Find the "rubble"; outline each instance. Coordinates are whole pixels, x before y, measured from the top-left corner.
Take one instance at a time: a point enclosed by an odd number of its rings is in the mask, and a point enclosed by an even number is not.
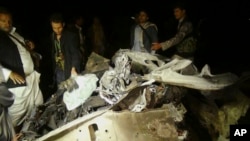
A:
[[[48,141],[53,140],[68,141],[68,139],[82,141],[126,141],[130,140],[143,141],[163,141],[167,140],[180,141],[187,139],[194,139],[192,124],[199,124],[206,129],[212,141],[220,140],[226,140],[229,135],[229,125],[236,124],[239,119],[246,114],[249,107],[249,98],[244,95],[238,88],[236,84],[240,82],[241,78],[231,73],[215,74],[211,74],[209,66],[205,65],[200,73],[191,60],[179,59],[170,60],[161,56],[135,52],[128,50],[119,50],[111,60],[104,58],[94,53],[90,56],[84,72],[78,76],[69,79],[62,83],[56,93],[43,105],[35,108],[33,113],[28,116],[21,131],[23,135],[19,140],[26,141]],[[186,123],[185,115],[190,113],[198,119],[195,123]]]
[[[76,120],[70,123],[62,128],[53,131],[46,135],[36,140],[43,141],[55,140],[65,141],[69,139],[75,140],[104,141],[110,140],[111,141],[123,141],[127,140],[146,141],[164,141],[168,139],[174,141],[178,141],[178,134],[173,120],[171,117],[171,113],[166,108],[155,109],[137,113],[131,112],[126,110],[117,112],[111,110],[107,110],[99,111]],[[166,130],[168,134],[164,133]]]

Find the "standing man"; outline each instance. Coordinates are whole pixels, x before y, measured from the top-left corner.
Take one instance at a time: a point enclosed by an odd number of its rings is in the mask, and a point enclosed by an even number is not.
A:
[[[90,52],[94,52],[102,56],[104,56],[107,49],[106,47],[107,43],[104,27],[102,23],[100,18],[98,16],[94,16],[92,19],[92,23],[91,24],[89,28],[88,26],[87,32],[86,41],[88,49],[88,56],[92,53]]]
[[[68,26],[69,30],[70,30],[77,33],[78,35],[79,33],[80,43],[80,48],[82,52],[84,52],[85,42],[85,33],[86,35],[85,31],[86,32],[83,28],[84,24],[84,20],[83,16],[79,15],[75,15],[73,18],[73,22],[71,26],[70,24],[69,28]]]
[[[62,14],[58,13],[54,13],[53,15],[52,13],[50,20],[51,26],[53,31],[51,37],[52,45],[52,49],[53,67],[55,74],[55,78],[57,86],[63,81],[67,80],[70,76],[79,74],[80,72],[81,60],[80,43],[78,35],[76,33],[69,31],[64,28],[65,27],[65,23]]]
[[[22,124],[25,119],[27,115],[29,115],[33,108],[38,105],[43,104],[43,96],[39,87],[40,73],[34,70],[34,64],[32,60],[30,52],[24,47],[25,42],[23,37],[16,32],[16,28],[12,26],[12,16],[10,12],[4,8],[0,8],[0,63],[3,67],[2,69],[5,83],[10,92],[14,94],[15,99],[13,104],[9,108],[9,113],[11,117],[14,127],[17,127]],[[34,44],[30,42],[27,46],[32,49],[34,48]]]
[[[80,47],[80,49],[82,57],[81,71],[83,71],[85,67],[86,60],[88,59],[86,53],[86,47],[85,38],[86,38],[85,36],[86,32],[83,27],[84,27],[84,19],[82,15],[74,15],[73,18],[73,23],[68,25],[68,29],[73,32],[74,32],[79,35]]]
[[[158,31],[157,27],[154,23],[150,22],[149,23],[149,18],[148,14],[145,10],[141,10],[138,14],[138,17],[135,18],[137,24],[136,25],[132,27],[131,32],[130,39],[132,50],[133,51],[146,52],[150,53],[152,52],[151,48],[152,44],[154,44],[158,42]]]
[[[173,57],[190,59],[193,60],[193,56],[196,49],[196,40],[193,36],[193,27],[192,23],[188,18],[186,13],[186,9],[183,4],[177,4],[174,8],[174,15],[176,19],[178,22],[177,32],[174,37],[173,37],[166,41],[161,43],[155,44],[152,46],[152,50],[156,50],[161,49],[164,51],[172,47],[176,47],[176,51],[177,50],[174,56]]]

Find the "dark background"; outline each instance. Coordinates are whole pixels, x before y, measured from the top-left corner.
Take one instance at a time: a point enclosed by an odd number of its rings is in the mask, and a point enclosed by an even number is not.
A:
[[[96,15],[100,17],[103,24],[109,45],[107,47],[108,57],[111,57],[114,52],[121,48],[129,48],[129,39],[130,27],[134,22],[131,18],[137,9],[146,8],[150,15],[150,20],[158,25],[159,33],[159,37],[160,41],[165,41],[174,34],[175,24],[173,14],[172,5],[176,0],[119,0],[108,1],[108,0],[57,0],[23,0],[19,1],[9,0],[1,0],[0,5],[8,8],[13,14],[14,24],[23,36],[34,41],[38,52],[42,54],[43,58],[41,65],[41,88],[45,101],[56,90],[48,86],[52,83],[52,71],[50,68],[50,61],[47,57],[50,49],[47,43],[49,40],[49,35],[52,31],[50,26],[49,19],[50,14],[54,12],[63,12],[67,21],[76,13],[82,14],[85,19],[85,25],[89,26],[91,17]],[[185,0],[188,5],[188,13],[200,35],[198,42],[198,49],[196,54],[194,64],[200,69],[206,64],[210,65],[212,74],[231,72],[236,74],[240,77],[243,72],[250,72],[250,55],[249,51],[250,45],[250,0]],[[249,123],[249,112],[242,121]],[[247,91],[249,96],[249,81],[245,85]],[[204,131],[199,129],[194,132],[201,134]],[[168,50],[160,53],[168,56]],[[197,28],[198,23],[201,23],[200,28]],[[192,118],[191,123],[196,119]],[[197,125],[192,123],[192,125]]]
[[[14,24],[22,33],[25,37],[34,40],[37,45],[37,48],[40,52],[45,53],[46,40],[52,30],[49,23],[49,15],[53,12],[59,11],[64,13],[67,21],[75,12],[83,15],[85,19],[85,24],[88,25],[92,16],[96,15],[100,17],[104,26],[109,45],[110,57],[118,48],[129,48],[129,30],[133,22],[130,17],[133,16],[136,10],[143,7],[147,9],[150,15],[150,20],[156,23],[159,29],[159,35],[160,41],[163,41],[170,37],[174,28],[174,19],[171,7],[175,0],[153,0],[149,1],[135,0],[134,1],[130,0],[102,1],[98,0],[86,1],[70,0],[53,0],[47,1],[35,0],[24,0],[16,2],[8,0],[10,1],[1,1],[2,5],[10,9],[14,17]],[[239,74],[243,71],[248,71],[250,67],[249,63],[250,57],[248,50],[250,46],[249,40],[250,26],[250,1],[229,1],[223,0],[219,1],[211,0],[187,0],[185,1],[188,5],[188,11],[191,18],[195,23],[196,27],[199,21],[203,21],[200,28],[201,36],[202,37],[199,41],[199,49],[197,53],[197,66],[201,67],[205,64],[209,64],[213,73],[229,71]]]
[[[48,87],[51,83],[52,74],[49,65],[51,61],[47,58],[49,47],[47,43],[49,39],[49,35],[52,31],[50,26],[49,19],[50,14],[58,11],[64,13],[67,20],[76,13],[83,14],[87,27],[90,23],[90,19],[95,15],[99,16],[104,26],[107,39],[109,43],[107,47],[109,57],[120,48],[129,48],[129,38],[130,28],[133,22],[130,17],[134,15],[136,10],[140,8],[146,8],[150,15],[150,20],[158,25],[160,41],[164,41],[174,34],[175,24],[173,15],[173,11],[171,7],[175,0],[152,0],[148,1],[138,0],[119,0],[113,1],[103,0],[93,0],[89,1],[77,0],[23,0],[19,1],[9,0],[2,0],[0,6],[6,6],[13,14],[14,24],[21,32],[23,36],[34,41],[38,52],[43,56],[41,71],[41,89],[46,100],[55,90]],[[194,63],[200,69],[206,64],[210,65],[212,74],[216,74],[228,72],[234,73],[240,76],[243,72],[250,71],[250,55],[249,51],[250,45],[250,1],[244,0],[185,0],[189,7],[188,11],[191,19],[194,21],[196,29],[199,22],[202,23],[199,29],[200,35],[198,42],[198,48]],[[249,124],[249,111],[245,119]],[[249,80],[246,87],[249,93]],[[160,53],[167,55],[168,50]]]

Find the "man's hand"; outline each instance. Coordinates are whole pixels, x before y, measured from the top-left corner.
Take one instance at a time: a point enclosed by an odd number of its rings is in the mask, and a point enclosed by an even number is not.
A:
[[[152,44],[151,50],[159,50],[161,47],[160,43],[156,43]]]
[[[71,72],[71,76],[76,76],[77,75],[77,71],[76,71],[75,67],[72,67]]]
[[[11,72],[9,78],[15,83],[13,84],[18,84],[16,83],[20,84],[24,84],[25,83],[25,79],[21,76],[18,74],[14,72]]]
[[[36,47],[35,46],[34,42],[27,40],[25,42],[27,46],[28,46],[30,50],[32,50]]]

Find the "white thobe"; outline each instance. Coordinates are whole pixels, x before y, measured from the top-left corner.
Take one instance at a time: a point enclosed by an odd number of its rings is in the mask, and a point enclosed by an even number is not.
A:
[[[142,36],[143,31],[139,25],[138,24],[135,28],[134,35],[134,44],[132,48],[132,51],[145,52],[144,46],[143,43],[143,34]]]
[[[25,86],[17,87],[13,88],[9,88],[9,92],[10,91],[14,94],[15,98],[15,100],[13,104],[9,109],[9,113],[12,119],[13,125],[16,126],[20,125],[30,113],[35,106],[42,104],[43,104],[43,97],[41,91],[39,87],[40,73],[39,73],[34,70],[34,66],[30,53],[17,41],[12,37],[10,37],[17,46],[21,59],[26,77],[25,78],[27,85]],[[15,28],[14,27],[11,33],[11,34],[24,43],[24,39],[19,34],[15,32]],[[11,72],[12,71],[5,68],[3,68],[3,72],[6,82],[9,78],[9,76]]]

